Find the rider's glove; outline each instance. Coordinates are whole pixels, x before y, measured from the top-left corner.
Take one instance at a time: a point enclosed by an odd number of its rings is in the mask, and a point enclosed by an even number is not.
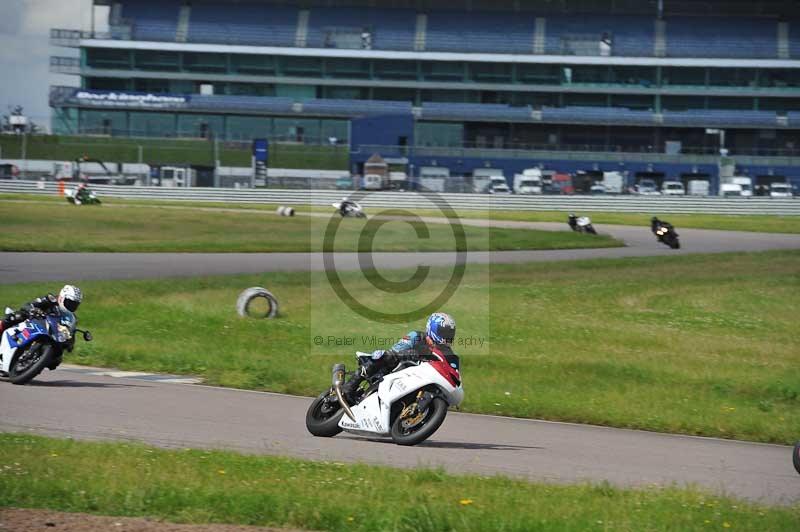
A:
[[[386,352],[385,350],[374,350],[372,354],[371,359],[374,360],[378,360],[383,357]]]

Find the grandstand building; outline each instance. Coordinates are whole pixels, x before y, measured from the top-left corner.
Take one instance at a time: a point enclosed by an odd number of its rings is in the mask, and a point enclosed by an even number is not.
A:
[[[108,32],[51,30],[51,43],[80,49],[79,57],[51,57],[51,71],[79,75],[77,87],[51,88],[52,126],[54,133],[168,137],[211,137],[228,140],[268,138],[274,141],[350,143],[354,169],[375,152],[405,163],[413,176],[429,166],[447,167],[452,175],[469,175],[477,168],[500,168],[509,174],[535,164],[563,172],[625,170],[631,175],[717,176],[721,141],[735,158],[739,174],[800,176],[800,12],[795,2],[580,0],[340,0],[94,0],[95,6],[108,6]]]

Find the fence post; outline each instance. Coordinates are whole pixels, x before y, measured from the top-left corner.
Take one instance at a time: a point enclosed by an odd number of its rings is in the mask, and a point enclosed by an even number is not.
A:
[[[217,188],[220,186],[219,168],[220,164],[219,155],[219,151],[218,138],[215,136],[213,140],[213,148],[214,170],[214,187]]]
[[[138,151],[137,163],[141,169],[143,162],[143,145],[137,145],[137,153]],[[142,178],[143,184],[150,187],[150,176],[149,171],[143,180]]]
[[[21,170],[21,175],[23,179],[27,176],[27,134],[23,132],[22,136],[22,140],[21,157],[23,161],[23,167]]]

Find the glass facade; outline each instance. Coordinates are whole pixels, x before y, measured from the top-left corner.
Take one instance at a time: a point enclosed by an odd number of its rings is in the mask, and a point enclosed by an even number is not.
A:
[[[576,64],[531,64],[508,61],[489,62],[267,55],[240,53],[185,52],[83,48],[81,65],[88,69],[81,81],[84,89],[176,95],[198,95],[202,86],[211,86],[213,94],[234,97],[282,97],[298,102],[315,99],[399,101],[422,107],[424,112],[415,125],[414,143],[420,146],[459,147],[466,144],[484,147],[506,147],[518,145],[607,145],[647,151],[667,138],[683,140],[687,145],[698,145],[709,141],[699,126],[666,127],[654,126],[616,127],[612,125],[592,127],[532,123],[529,118],[519,122],[425,118],[425,103],[497,104],[541,108],[561,107],[620,108],[649,112],[704,110],[730,110],[771,111],[781,115],[800,110],[800,69],[645,66]],[[196,106],[198,113],[179,108],[137,109],[54,108],[53,128],[56,133],[85,133],[120,136],[211,138],[246,141],[259,137],[314,143],[334,137],[340,142],[349,141],[349,119],[342,117],[311,117],[279,107],[265,116],[256,116],[249,100],[241,99],[242,108],[235,107],[235,99],[223,109]],[[730,145],[758,143],[758,127],[728,133]],[[780,138],[781,125],[776,119],[775,130]],[[791,133],[784,116],[785,135]]]
[[[235,141],[249,141],[255,138],[268,138],[310,143],[328,143],[330,138],[336,138],[338,142],[349,142],[349,121],[344,119],[269,117],[259,117],[255,116],[167,112],[125,111],[69,108],[54,108],[52,118],[54,134],[85,134],[127,137],[210,138]]]
[[[601,91],[605,84],[609,92],[620,85],[650,88],[691,87],[744,88],[800,88],[800,70],[788,68],[741,68],[552,64],[527,64],[523,63],[362,59],[187,52],[135,51],[89,48],[84,51],[84,64],[89,68],[101,70],[130,70],[138,74],[148,72],[173,72],[191,74],[201,73],[274,77],[286,76],[307,78],[310,85],[315,79],[382,80],[414,82],[468,82],[528,85],[551,85],[558,86],[588,84]]]

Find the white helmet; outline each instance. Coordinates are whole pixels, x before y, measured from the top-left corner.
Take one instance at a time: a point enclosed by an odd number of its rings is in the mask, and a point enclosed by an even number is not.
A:
[[[80,289],[73,285],[65,285],[61,290],[58,297],[58,304],[62,311],[75,312],[82,301],[82,293]]]

